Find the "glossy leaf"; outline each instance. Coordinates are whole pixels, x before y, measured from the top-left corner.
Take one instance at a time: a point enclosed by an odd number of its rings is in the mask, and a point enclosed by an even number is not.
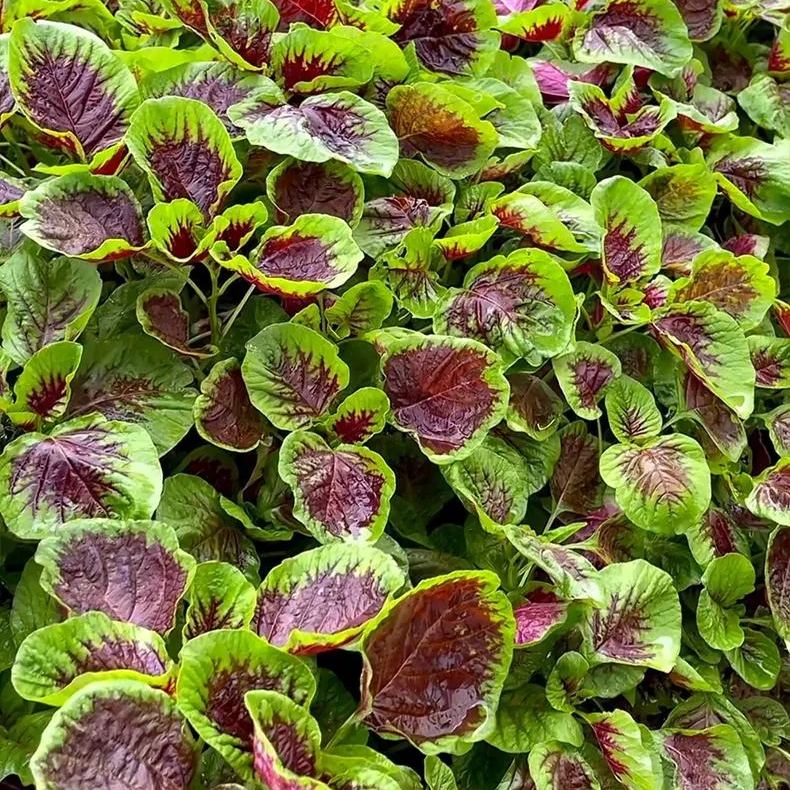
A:
[[[395,427],[414,436],[427,456],[438,463],[447,463],[468,456],[482,441],[486,432],[504,416],[509,385],[500,371],[498,357],[476,341],[447,338],[435,335],[399,338],[387,343],[381,363],[385,391],[391,403],[391,418]]]

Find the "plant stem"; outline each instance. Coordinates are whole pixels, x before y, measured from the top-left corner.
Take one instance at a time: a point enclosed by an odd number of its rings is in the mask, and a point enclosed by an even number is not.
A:
[[[211,291],[208,297],[207,302],[211,334],[211,341],[212,345],[216,345],[221,337],[218,317],[217,306],[220,294],[218,286],[218,274],[216,266],[207,263],[206,266],[210,275],[211,287]]]
[[[248,289],[231,314],[225,323],[220,336],[220,339],[224,338],[227,334],[243,308],[250,297],[256,289],[256,285],[251,285]]]

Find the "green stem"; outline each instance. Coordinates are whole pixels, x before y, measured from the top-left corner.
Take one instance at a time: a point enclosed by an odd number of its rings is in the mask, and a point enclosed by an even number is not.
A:
[[[256,285],[251,285],[246,292],[224,324],[220,337],[220,339],[224,338],[230,330],[249,298],[256,290]]]
[[[234,273],[226,280],[220,288],[218,294],[220,296],[222,296],[230,286],[234,284],[239,278],[239,275]]]
[[[211,334],[211,341],[212,345],[216,345],[220,338],[220,328],[217,307],[220,294],[218,284],[218,274],[217,269],[214,265],[206,263],[206,266],[210,275],[211,287],[211,291],[208,297],[207,302]]]

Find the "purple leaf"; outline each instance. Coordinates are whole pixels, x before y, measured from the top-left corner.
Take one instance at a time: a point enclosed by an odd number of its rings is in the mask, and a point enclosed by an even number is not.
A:
[[[522,647],[535,644],[541,641],[550,633],[564,623],[568,615],[568,602],[558,598],[551,590],[538,589],[528,594],[524,602],[514,608],[514,614],[516,625],[515,645]]]
[[[260,588],[252,624],[253,629],[272,644],[298,654],[310,654],[332,649],[354,639],[366,623],[378,614],[391,597],[404,584],[403,574],[391,558],[371,546],[329,545],[308,551],[287,559],[271,571]]]
[[[514,624],[510,604],[501,592],[497,592],[498,578],[491,573],[462,571],[423,582],[392,605],[364,638],[363,653],[365,662],[361,711],[366,714],[366,723],[377,732],[401,735],[425,750],[453,751],[460,739],[477,740],[494,711],[512,655]]]
[[[36,556],[37,562],[43,566],[42,584],[70,610],[76,613],[102,611],[114,620],[133,623],[164,634],[172,627],[180,599],[189,585],[195,566],[194,558],[179,549],[175,534],[171,528],[157,522],[141,521],[112,521],[105,519],[78,520],[61,528],[57,536],[45,538],[40,544]]]

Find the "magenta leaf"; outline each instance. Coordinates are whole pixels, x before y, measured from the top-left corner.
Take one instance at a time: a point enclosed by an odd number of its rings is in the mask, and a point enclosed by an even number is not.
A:
[[[377,732],[405,737],[426,752],[457,750],[466,742],[483,738],[493,725],[493,714],[512,655],[514,626],[511,606],[502,593],[497,591],[498,578],[487,572],[458,572],[423,582],[386,609],[365,637],[362,648],[365,662],[361,708],[368,724]]]
[[[526,599],[513,609],[516,623],[515,645],[519,647],[537,644],[562,625],[568,616],[568,603],[558,597],[549,589],[542,589],[538,588],[527,595]]]
[[[179,602],[190,583],[195,567],[194,559],[179,548],[175,534],[170,527],[160,523],[147,521],[113,521],[106,519],[81,519],[60,528],[57,536],[45,538],[38,546],[36,561],[43,566],[42,585],[75,614],[99,610],[115,620],[132,623],[163,634],[172,628]]]
[[[259,589],[252,625],[253,630],[273,644],[294,653],[309,654],[325,651],[354,640],[367,622],[376,616],[403,584],[404,576],[391,557],[372,547],[334,544],[307,551],[286,560],[272,570]],[[317,599],[327,603],[319,608],[313,604]]]
[[[409,335],[386,343],[381,365],[385,391],[390,400],[394,426],[413,435],[427,455],[434,461],[448,463],[466,456],[482,441],[486,432],[504,416],[509,389],[496,355],[476,341],[431,335]]]

